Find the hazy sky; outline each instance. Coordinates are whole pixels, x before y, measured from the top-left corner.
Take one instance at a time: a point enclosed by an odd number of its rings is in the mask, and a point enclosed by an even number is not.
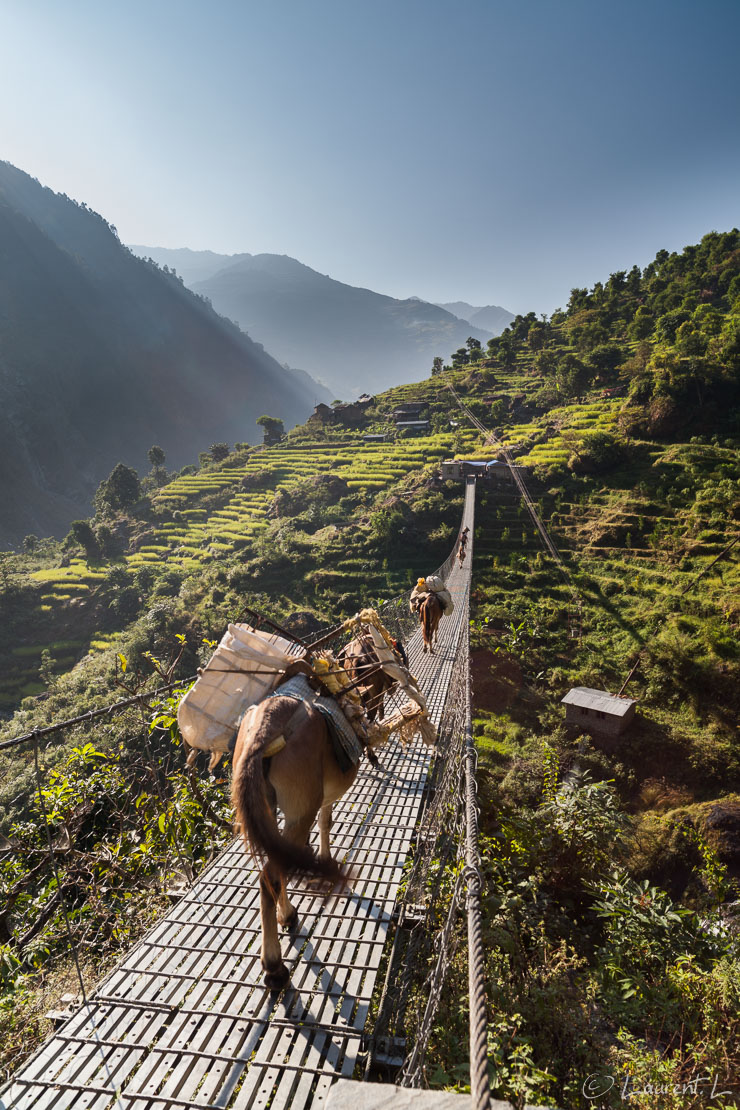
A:
[[[570,289],[651,259],[659,248],[680,249],[706,232],[740,225],[740,0],[259,0],[0,0],[0,155],[56,190],[85,201],[116,225],[123,241],[158,246],[290,254],[325,274],[397,296],[501,304],[515,311],[549,312],[566,301]]]

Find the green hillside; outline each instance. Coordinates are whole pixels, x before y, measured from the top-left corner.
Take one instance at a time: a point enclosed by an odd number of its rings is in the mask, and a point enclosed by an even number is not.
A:
[[[563,560],[560,567],[549,557],[519,496],[502,486],[478,484],[474,557],[471,662],[484,837],[491,1068],[495,1092],[516,1102],[582,1107],[584,1083],[593,1074],[621,1077],[602,1104],[618,1106],[621,1081],[628,1076],[635,1106],[654,1107],[645,1085],[686,1083],[695,1075],[737,1075],[740,869],[740,647],[739,513],[740,509],[740,234],[710,234],[699,245],[571,295],[569,306],[548,320],[521,316],[484,350],[471,342],[425,380],[375,397],[359,427],[310,421],[272,447],[215,451],[165,483],[155,471],[146,479],[142,498],[123,512],[104,509],[89,524],[86,553],[76,539],[45,541],[2,561],[3,695],[9,716],[0,739],[107,702],[120,682],[155,681],[152,656],[162,669],[182,649],[181,674],[192,673],[228,621],[250,605],[306,634],[363,604],[404,590],[446,556],[459,520],[463,485],[437,478],[442,458],[493,458],[499,453],[468,425],[447,384],[526,469],[527,487]],[[621,740],[607,742],[565,731],[562,698],[573,685],[617,692],[631,673],[626,693],[638,701],[636,721]],[[464,1084],[466,970],[462,958],[453,968],[428,1070],[433,1086]],[[24,818],[32,768],[4,755],[0,796],[7,820]],[[412,401],[425,403],[430,434],[364,442],[365,435],[389,433],[392,409]],[[100,742],[112,750],[129,735],[112,722]]]

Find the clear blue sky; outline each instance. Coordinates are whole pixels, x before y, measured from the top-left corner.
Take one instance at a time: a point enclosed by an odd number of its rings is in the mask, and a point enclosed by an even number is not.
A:
[[[212,250],[286,253],[341,280],[400,296],[501,304],[515,311],[549,312],[566,301],[571,286],[591,284],[616,269],[647,263],[659,248],[679,249],[708,231],[740,225],[740,0],[268,0],[0,0],[0,155],[53,188],[85,201],[116,225],[124,242]]]

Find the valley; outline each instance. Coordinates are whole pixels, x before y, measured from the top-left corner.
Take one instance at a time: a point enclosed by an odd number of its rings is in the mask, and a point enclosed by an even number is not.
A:
[[[470,635],[475,739],[479,751],[487,968],[492,1011],[489,1056],[493,1089],[517,1105],[548,1098],[563,1107],[580,1106],[582,1077],[604,1068],[677,1082],[698,1071],[735,1067],[738,966],[736,919],[740,888],[740,753],[738,748],[740,579],[737,544],[740,509],[737,334],[740,240],[713,233],[683,255],[666,255],[642,273],[615,275],[592,290],[574,290],[568,308],[545,322],[522,316],[485,348],[468,343],[432,376],[374,395],[354,425],[342,425],[341,409],[297,426],[272,446],[227,445],[168,476],[148,474],[137,502],[90,519],[87,551],[74,535],[2,557],[3,740],[106,704],[122,692],[156,687],[176,657],[183,678],[204,662],[226,624],[249,606],[305,636],[366,606],[402,594],[446,557],[459,525],[464,484],[441,475],[445,459],[490,461],[498,454],[466,420],[447,385],[511,452],[561,558],[565,573],[550,559],[519,496],[506,481],[478,479]],[[565,728],[562,699],[573,686],[617,692],[629,678],[626,693],[637,700],[637,720],[618,742]],[[464,960],[454,958],[430,1050],[429,1078],[436,1087],[466,1084],[458,1047],[467,1035],[459,1001],[466,993]],[[211,817],[198,817],[177,747],[165,749],[168,789],[190,807],[183,831],[200,866],[219,841],[213,816],[227,813],[223,779],[206,780]],[[1,752],[4,835],[26,835],[34,779],[31,763]],[[35,970],[6,985],[8,1061],[27,1051],[23,1022],[43,1034]],[[133,714],[94,735],[111,770],[138,744]],[[53,750],[54,766],[82,791],[80,736]],[[125,888],[115,888],[85,912],[99,922],[116,920]],[[153,873],[161,863],[155,802],[143,831]],[[8,913],[11,937],[33,926],[36,912],[28,899]],[[62,950],[61,922],[51,917],[39,929],[50,950]],[[89,955],[98,971],[108,967],[116,948],[107,941]],[[420,433],[396,427],[412,409],[426,422]],[[19,865],[4,861],[6,886],[23,881]],[[156,720],[171,719],[174,697],[151,708]],[[106,852],[102,824],[93,850]],[[155,912],[151,889],[140,905]]]

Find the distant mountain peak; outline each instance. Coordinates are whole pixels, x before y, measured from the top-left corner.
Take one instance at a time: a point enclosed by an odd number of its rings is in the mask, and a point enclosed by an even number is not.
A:
[[[458,318],[480,328],[484,328],[495,335],[500,334],[515,318],[514,314],[503,308],[495,305],[481,306],[474,306],[466,302],[459,301],[444,303],[435,302],[437,306],[451,313]]]
[[[453,314],[416,296],[400,299],[336,280],[285,254],[208,255],[208,272],[182,269],[183,257],[172,251],[141,246],[131,248],[163,264],[173,266],[191,288],[208,298],[217,310],[235,321],[283,362],[302,367],[340,396],[347,397],[380,390],[428,376],[435,356],[447,357],[471,335],[485,344],[493,332],[484,325],[460,320]]]

